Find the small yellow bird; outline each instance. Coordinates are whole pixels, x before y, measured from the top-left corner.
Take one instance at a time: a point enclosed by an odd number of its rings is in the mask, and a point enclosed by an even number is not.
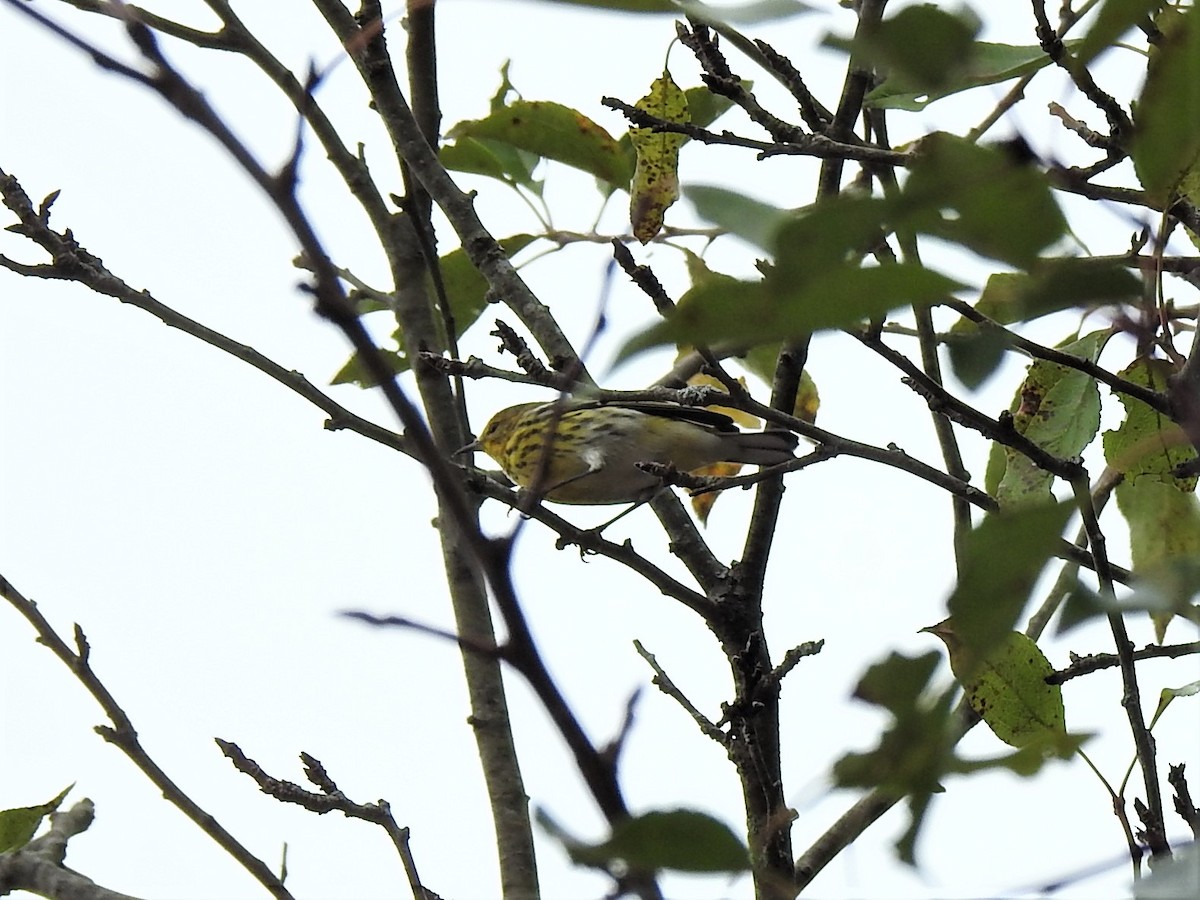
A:
[[[650,498],[663,486],[661,480],[637,467],[638,462],[669,464],[681,471],[691,471],[723,461],[768,466],[791,460],[799,438],[788,431],[740,432],[730,417],[707,409],[655,402],[608,403],[570,400],[558,402],[518,404],[495,413],[475,442],[464,450],[485,450],[521,488],[537,487],[546,500],[567,504],[603,505],[640,502]]]

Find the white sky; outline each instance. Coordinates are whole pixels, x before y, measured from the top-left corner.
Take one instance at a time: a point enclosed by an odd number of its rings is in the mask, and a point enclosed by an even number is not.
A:
[[[447,898],[496,896],[492,840],[455,648],[426,636],[370,630],[335,614],[354,607],[451,626],[426,478],[412,461],[351,434],[324,432],[322,413],[241,363],[106,297],[3,273],[0,277],[0,569],[67,637],[77,621],[91,638],[93,667],[130,714],[147,749],[177,782],[271,866],[288,843],[289,886],[297,897],[407,897],[402,871],[381,830],[276,804],[226,763],[211,738],[232,739],[276,777],[302,781],[297,753],[313,753],[353,800],[389,799],[428,886]],[[0,168],[18,176],[34,199],[61,188],[52,217],[133,286],[324,384],[348,355],[342,336],[314,316],[290,264],[296,245],[212,141],[143,90],[109,75],[5,7],[0,8]],[[894,650],[914,654],[941,647],[917,629],[941,619],[951,581],[949,498],[913,477],[853,460],[834,460],[791,478],[767,589],[767,629],[775,658],[798,642],[825,638],[825,652],[803,662],[785,681],[784,770],[801,850],[855,799],[827,788],[825,773],[844,751],[872,746],[885,719],[848,695],[865,666]],[[713,715],[730,690],[721,653],[699,621],[614,564],[553,551],[554,535],[532,524],[518,546],[516,580],[551,669],[597,743],[614,734],[631,691],[645,688],[621,773],[634,810],[686,806],[712,812],[740,831],[740,796],[732,767],[673,702],[657,693],[630,642],[639,638],[701,709]],[[43,803],[68,784],[97,803],[97,823],[71,843],[68,864],[106,886],[140,896],[260,897],[257,885],[153,789],[120,754],[90,732],[103,719],[96,705],[13,611],[0,611],[0,674],[3,678],[0,808]],[[1070,763],[1028,781],[999,773],[949,783],[930,811],[916,872],[894,862],[890,846],[907,820],[895,809],[814,883],[814,897],[1003,895],[1122,855],[1124,845],[1107,796],[1083,764]],[[543,3],[448,0],[439,6],[445,123],[483,116],[504,59],[524,96],[572,104],[618,135],[625,123],[598,103],[603,94],[635,101],[658,74],[673,30],[669,17],[633,19]],[[845,336],[816,339],[809,367],[821,388],[823,427],[938,463],[927,413],[895,372]],[[247,62],[166,42],[165,49],[266,162],[282,162],[293,134],[293,113]],[[575,834],[599,838],[604,828],[560,741],[519,679],[508,679],[529,796]],[[784,207],[810,202],[813,166],[787,158],[755,164],[748,152],[689,145],[682,158],[684,183],[729,183]],[[337,261],[377,284],[386,274],[363,221],[315,151],[305,161],[303,197]],[[604,247],[573,247],[527,267],[527,277],[577,341],[591,328],[608,258]],[[1099,732],[1087,752],[1117,782],[1132,755],[1114,670],[1066,686],[1068,727]],[[329,64],[339,48],[307,3],[237,5],[263,40],[290,65]],[[827,106],[837,101],[838,56],[814,47],[827,30],[848,33],[852,16],[822,2],[824,12],[761,31],[798,63]],[[387,150],[349,64],[339,66],[318,96],[351,145],[363,140],[375,174],[389,190]],[[1052,75],[1015,123],[1044,153],[1075,155],[1079,144],[1042,112],[1050,98],[1097,125],[1101,118]],[[983,116],[1005,87],[985,88],[894,120],[896,142],[934,127],[962,131]],[[585,229],[599,200],[587,178],[552,166],[548,193],[559,227]],[[600,896],[605,880],[570,866],[554,842],[538,834],[545,897]],[[654,315],[644,297],[617,277],[596,372],[622,339]],[[1185,761],[1199,771],[1195,704],[1181,701],[1157,729],[1161,764]],[[497,185],[464,178],[497,236],[535,227],[526,209]],[[1121,209],[1072,220],[1094,253],[1123,251],[1137,223]],[[707,532],[722,559],[736,559],[751,497],[723,496]],[[640,511],[613,529],[662,566],[678,571],[649,512]],[[35,5],[129,60],[134,55],[111,24],[44,2]],[[1153,661],[1140,668],[1148,711],[1159,689],[1200,678],[1194,661]],[[476,427],[496,408],[546,393],[488,382],[470,386]],[[667,879],[669,897],[751,896],[749,880]],[[1089,626],[1045,647],[1052,661],[1112,648],[1104,628]],[[1014,358],[976,401],[990,413],[1006,407],[1023,368]],[[633,388],[651,381],[670,360],[660,353],[618,370],[608,383]],[[1032,44],[1027,8],[1012,8],[984,37]],[[784,118],[793,107],[768,78],[734,55],[734,66]],[[728,238],[710,250],[713,268],[745,275],[753,257]],[[661,247],[642,252],[676,294],[683,288],[678,254]],[[337,387],[338,402],[392,427],[374,395]],[[1062,893],[1086,898],[1123,890],[1126,868]],[[198,26],[212,21],[202,4],[171,2],[152,8]],[[981,727],[960,745],[966,756],[996,755],[1005,748]],[[482,322],[462,348],[504,366]],[[671,69],[684,87],[699,83],[694,60],[676,46]],[[1100,79],[1126,99],[1136,85],[1112,59]],[[31,244],[5,233],[0,253],[41,263]],[[987,446],[965,434],[968,467],[981,482]],[[1127,562],[1125,535],[1109,513],[1113,557]],[[1055,341],[1074,326],[1059,319],[1035,335]],[[1138,646],[1153,639],[1148,622],[1130,621]],[[1195,640],[1195,629],[1175,622],[1169,640]],[[601,228],[622,230],[618,197]],[[581,509],[567,515],[588,524],[609,512]],[[502,509],[487,509],[492,528],[511,527]],[[970,266],[954,274],[978,283],[986,271]],[[684,203],[667,220],[694,223]],[[756,133],[733,114],[721,125]]]

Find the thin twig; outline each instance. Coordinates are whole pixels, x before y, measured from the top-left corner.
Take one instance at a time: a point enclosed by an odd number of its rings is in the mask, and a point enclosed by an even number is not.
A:
[[[728,746],[728,735],[705,716],[695,706],[677,686],[658,662],[655,656],[646,650],[639,640],[634,640],[633,644],[637,653],[643,658],[655,673],[652,683],[662,692],[676,701],[695,722],[703,734],[723,746]]]
[[[1006,342],[1032,357],[1045,360],[1084,373],[1107,385],[1117,392],[1122,393],[1140,400],[1159,412],[1170,415],[1171,407],[1166,395],[1118,376],[1089,360],[1029,340],[980,313],[968,304],[953,297],[948,297],[941,300],[942,305],[954,310],[966,318],[990,331],[1003,336]]]
[[[20,264],[0,255],[0,266],[28,277],[74,281],[94,291],[150,313],[165,324],[202,341],[250,365],[305,399],[330,416],[327,428],[351,430],[410,455],[414,452],[404,437],[354,414],[321,391],[299,372],[286,368],[248,345],[241,343],[182,314],[158,300],[147,290],[137,290],[109,270],[100,258],[81,246],[70,229],[61,233],[49,228],[48,203],[35,210],[28,196],[15,177],[0,170],[0,199],[20,220],[20,233],[40,246],[54,261],[47,264]]]
[[[1017,431],[1007,418],[993,419],[954,396],[928,376],[907,358],[868,333],[856,334],[860,341],[905,373],[904,383],[925,399],[931,408],[943,413],[958,423],[977,431],[994,441],[1013,448],[1030,459],[1036,466],[1069,482],[1074,480],[1083,470],[1079,460],[1069,460],[1056,457]]]
[[[237,770],[251,777],[262,792],[281,802],[295,804],[320,815],[337,810],[347,817],[361,820],[380,826],[392,841],[402,862],[415,900],[440,900],[439,896],[421,883],[409,843],[409,828],[399,826],[392,815],[390,804],[383,800],[364,804],[354,802],[338,789],[320,761],[305,752],[301,754],[307,777],[320,789],[320,793],[312,792],[294,783],[272,777],[255,761],[247,756],[236,743],[216,738],[215,742]]]
[[[1080,564],[1077,560],[1069,559],[1060,572],[1054,584],[1048,592],[1046,598],[1028,620],[1025,631],[1026,635],[1037,642],[1051,618],[1076,586]],[[1114,489],[1123,479],[1123,474],[1111,467],[1106,467],[1091,489],[1092,501],[1098,517],[1108,502]],[[1082,552],[1087,545],[1088,535],[1086,527],[1080,526],[1073,544]]]
[[[1133,650],[1121,613],[1109,613],[1108,619],[1116,647],[1124,691],[1121,702],[1126,711],[1143,778],[1148,807],[1144,820],[1146,827],[1146,842],[1155,857],[1170,853],[1166,837],[1155,744],[1144,719]],[[1088,537],[1102,598],[1114,598],[1113,579],[1106,554],[1106,539],[1099,526],[1098,518],[1085,473],[1071,483]]]
[[[1192,800],[1189,787],[1185,775],[1185,765],[1181,764],[1171,765],[1168,772],[1168,781],[1175,793],[1173,798],[1175,810],[1191,829],[1194,839],[1200,839],[1200,809],[1195,806]]]
[[[516,596],[509,569],[510,545],[486,539],[480,532],[456,470],[436,446],[420,413],[400,388],[344,293],[335,267],[320,243],[293,190],[294,182],[269,175],[200,94],[166,61],[152,33],[138,22],[127,25],[130,36],[154,70],[153,76],[145,76],[120,64],[86,42],[71,36],[71,43],[86,49],[103,63],[151,88],[214,137],[276,206],[314,267],[315,279],[312,289],[318,312],[342,329],[380,386],[388,402],[403,423],[417,455],[430,472],[443,512],[460,532],[488,583],[507,626],[510,646],[515,646],[513,666],[526,678],[571,749],[581,773],[606,818],[613,823],[629,816],[616,776],[591,743],[545,667]],[[470,208],[470,199],[458,192],[415,126],[405,101],[397,94],[386,113],[404,118],[411,128],[398,135],[397,145],[417,175],[456,225],[465,225],[460,237],[466,246],[484,250],[477,262],[486,275],[512,269],[501,249],[491,241],[502,261],[487,257],[487,236]],[[644,897],[661,897],[652,879],[639,886]],[[2,1],[27,15],[30,8],[13,0]],[[555,324],[550,330],[532,329],[543,339],[558,332]],[[533,298],[523,283],[512,287]],[[575,359],[564,340],[565,359]]]
[[[1071,679],[1105,669],[1120,666],[1121,660],[1117,654],[1107,653],[1101,653],[1082,656],[1071,655],[1071,664],[1065,668],[1054,672],[1045,679],[1047,684],[1062,684]],[[1156,658],[1175,658],[1191,655],[1200,654],[1200,641],[1180,644],[1168,645],[1152,644],[1132,652],[1131,657],[1134,661]]]
[[[76,648],[74,652],[50,625],[35,604],[19,592],[4,576],[0,574],[0,593],[36,630],[39,642],[48,648],[74,675],[79,682],[94,698],[113,726],[96,726],[97,733],[124,753],[162,794],[164,798],[178,809],[255,878],[277,900],[291,900],[292,895],[266,864],[257,858],[213,817],[186,794],[147,753],[141,744],[131,719],[93,670],[90,661],[90,647],[80,626],[74,626]]]
[[[669,122],[613,97],[601,97],[601,104],[622,113],[634,127],[648,128],[656,132],[681,134],[706,144],[735,146],[758,151],[760,159],[783,155],[810,156],[827,160],[845,161],[851,160],[882,165],[905,167],[911,163],[911,156],[906,153],[882,150],[864,145],[840,141],[821,135],[797,135],[787,142],[766,142],[738,136],[727,130],[720,133],[688,123]]]
[[[1105,114],[1108,121],[1113,142],[1118,146],[1123,145],[1133,133],[1133,127],[1129,116],[1116,100],[1097,85],[1087,67],[1072,55],[1046,16],[1044,0],[1033,0],[1032,7],[1037,24],[1036,33],[1040,44],[1052,61],[1066,71],[1080,91]]]

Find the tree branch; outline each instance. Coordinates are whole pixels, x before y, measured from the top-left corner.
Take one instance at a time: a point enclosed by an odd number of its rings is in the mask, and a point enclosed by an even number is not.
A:
[[[0,853],[0,896],[6,896],[15,891],[26,891],[51,900],[138,900],[134,897],[98,885],[87,877],[64,866],[67,841],[86,830],[94,820],[94,806],[91,800],[83,799],[68,810],[51,813],[49,831],[20,848],[9,852]]]
[[[306,753],[301,754],[307,777],[321,792],[309,791],[294,783],[272,777],[256,762],[245,755],[237,744],[217,738],[215,742],[236,769],[254,780],[262,792],[281,802],[294,804],[321,815],[331,811],[339,811],[347,817],[361,820],[380,826],[392,842],[402,862],[415,900],[441,900],[437,894],[423,885],[419,877],[409,843],[409,828],[399,826],[392,815],[390,804],[385,800],[364,804],[356,803],[340,791],[320,761]]]
[[[0,574],[0,593],[36,630],[39,642],[48,648],[72,673],[97,702],[113,726],[97,726],[95,730],[107,741],[116,745],[161,792],[164,798],[178,809],[243,867],[277,900],[291,900],[291,894],[269,868],[252,854],[209,813],[203,809],[172,781],[142,747],[130,718],[94,672],[90,664],[90,649],[81,627],[75,626],[76,651],[72,651],[49,624],[35,604],[20,593],[4,576]]]
[[[1117,654],[1107,653],[1099,653],[1082,656],[1071,654],[1071,664],[1065,668],[1054,672],[1045,679],[1047,684],[1062,684],[1069,680],[1107,668],[1118,667],[1121,663],[1121,659]],[[1200,654],[1200,642],[1190,642],[1181,644],[1167,645],[1152,644],[1132,652],[1131,656],[1134,661],[1157,658],[1177,658],[1183,656]]]

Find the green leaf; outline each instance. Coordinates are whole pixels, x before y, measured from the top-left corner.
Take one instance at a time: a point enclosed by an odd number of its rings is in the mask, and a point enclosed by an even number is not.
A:
[[[820,330],[850,326],[866,318],[881,316],[892,309],[917,303],[930,303],[962,286],[949,278],[913,263],[864,268],[841,266],[818,273],[802,284],[791,283],[781,277],[769,277],[760,282],[717,281],[697,286],[690,294],[688,304],[681,303],[670,317],[628,340],[618,357],[621,361],[646,349],[664,344],[710,344],[727,341],[751,344],[796,337]]]
[[[463,138],[486,139],[532,153],[584,171],[620,189],[627,189],[632,174],[627,159],[622,153],[616,139],[589,118],[576,110],[555,102],[518,100],[483,119],[459,122],[449,130],[448,135],[457,141]]]
[[[487,299],[488,283],[471,262],[465,251],[460,248],[440,257],[441,276],[446,295],[455,324],[458,338],[473,325],[488,306]],[[506,256],[511,258],[538,238],[534,235],[519,232],[498,241]]]
[[[917,837],[932,795],[943,790],[941,781],[945,774],[960,770],[961,764],[953,752],[957,737],[952,708],[953,690],[947,690],[932,698],[926,697],[926,688],[937,664],[937,655],[932,652],[914,659],[893,653],[886,661],[873,665],[859,682],[854,696],[885,707],[894,719],[882,734],[876,747],[864,753],[849,753],[836,762],[833,769],[834,783],[844,787],[877,788],[909,797],[909,826],[896,844],[902,860],[913,862]]]
[[[741,872],[749,868],[748,850],[726,825],[706,814],[691,810],[677,809],[646,813],[617,824],[609,840],[593,849],[605,860],[620,859],[636,869],[647,870],[667,869],[688,872]]]
[[[713,186],[697,185],[684,188],[684,194],[693,205],[700,216],[727,231],[742,238],[760,249],[769,250],[773,248],[776,234],[784,223],[795,217],[795,212],[780,209],[727,189]]]
[[[1162,641],[1162,630],[1171,618],[1179,615],[1200,625],[1200,608],[1190,603],[1200,592],[1200,557],[1175,557],[1136,573],[1132,584],[1133,590],[1119,599],[1101,596],[1078,582],[1074,585],[1063,606],[1056,634],[1061,635],[1083,622],[1102,616],[1127,614],[1133,612],[1148,612],[1158,628],[1158,641]]]
[[[733,101],[727,97],[715,94],[705,86],[686,88],[684,92],[692,123],[701,127],[707,127],[715,121],[733,106]],[[746,90],[750,90],[754,82],[744,79],[740,82]],[[690,139],[683,136],[685,141]]]
[[[506,59],[500,69],[500,83],[489,101],[489,112],[496,113],[503,111],[505,107],[510,94],[521,96],[510,78],[511,59]]]
[[[1065,715],[1060,685],[1048,685],[1045,680],[1055,670],[1034,641],[1022,633],[1013,631],[1004,636],[997,646],[975,666],[962,658],[959,645],[948,622],[927,630],[943,639],[948,648],[951,666],[963,687],[968,704],[1003,742],[1018,748],[1050,736],[1065,734]]]
[[[1145,602],[1144,593],[1151,590],[1162,597],[1165,608],[1150,611],[1158,642],[1163,641],[1168,623],[1197,589],[1197,562],[1200,558],[1200,504],[1194,492],[1180,490],[1176,485],[1159,480],[1151,476],[1120,484],[1116,490],[1118,506],[1129,526],[1133,572],[1138,576],[1139,602]]]
[[[1049,503],[990,514],[963,541],[959,580],[948,601],[949,612],[954,624],[954,630],[963,643],[962,671],[970,672],[977,661],[985,659],[1013,628],[1026,604],[1037,577],[1058,548],[1061,533],[1073,510],[1072,503]]]
[[[649,128],[630,128],[630,134],[637,160],[630,190],[630,217],[633,235],[644,245],[662,229],[665,212],[678,198],[679,190],[678,164],[680,148],[685,140],[683,135],[655,131]],[[677,123],[690,123],[686,94],[675,84],[668,71],[653,82],[649,93],[637,102],[636,107],[662,120]]]
[[[694,286],[716,279],[733,281],[737,281],[733,276],[718,272],[710,268],[704,258],[687,248],[681,248],[690,282]]]
[[[1180,490],[1195,491],[1196,478],[1177,479],[1169,473],[1176,467],[1195,458],[1196,452],[1179,427],[1164,415],[1138,399],[1119,393],[1119,398],[1125,409],[1125,419],[1117,429],[1105,432],[1103,439],[1106,463],[1125,475],[1125,484],[1131,484],[1145,475],[1172,484]],[[1175,370],[1167,360],[1140,358],[1118,374],[1128,381],[1159,391],[1165,390],[1168,378]]]
[[[854,692],[854,696],[865,701],[882,707],[897,715],[915,707],[926,688],[938,664],[937,654],[927,653],[919,657],[909,657],[893,652],[884,662],[873,664],[859,681]]]
[[[990,448],[985,471],[984,486],[986,491],[994,496],[1006,470],[1007,464],[1007,454],[1004,446],[993,441]]]
[[[1194,492],[1185,492],[1170,484],[1150,478],[1142,478],[1132,483],[1117,486],[1118,503],[1130,526],[1131,538],[1131,553],[1134,572],[1149,571],[1170,561],[1179,560],[1193,561],[1200,560],[1200,505]]]
[[[790,279],[806,279],[831,266],[862,258],[891,231],[918,231],[963,245],[975,251],[1022,267],[1039,265],[1038,253],[1065,234],[1066,225],[1042,172],[1015,159],[1002,148],[977,146],[951,135],[939,133],[922,140],[901,194],[889,199],[852,195],[825,200],[799,210],[785,210],[721,188],[697,187],[684,189],[700,215],[771,254],[776,266]],[[1128,276],[1116,276],[1110,267],[1091,269],[1065,262],[1047,265],[1030,297],[1042,303],[1051,289],[1063,286],[1073,291],[1069,297],[1124,294]]]
[[[331,379],[330,383],[334,385],[345,384],[354,384],[361,388],[371,388],[377,386],[379,382],[366,367],[357,351],[356,351]],[[410,366],[406,355],[401,351],[380,347],[377,350],[389,367],[393,375],[398,375],[408,370]],[[398,339],[399,333],[393,335]]]
[[[707,186],[689,186],[683,191],[702,217],[772,255],[777,265],[790,278],[806,278],[816,270],[862,257],[883,237],[885,224],[894,213],[894,205],[880,198],[847,195],[825,200],[798,210],[781,209],[724,188]]]
[[[50,801],[36,806],[10,809],[0,811],[0,854],[24,847],[34,836],[44,817],[56,811],[67,794],[74,785],[70,785]]]
[[[990,276],[974,308],[997,324],[1006,325],[1030,320],[1072,306],[1091,308],[1099,305],[1136,299],[1141,293],[1141,283],[1127,268],[1105,259],[1055,258],[1037,260],[1028,272],[996,272]],[[978,325],[964,315],[949,328],[954,340],[948,343],[950,363],[957,378],[974,390],[995,372],[1010,345],[1008,336],[985,325]],[[995,481],[988,479],[988,491],[994,493],[1001,476],[997,474]]]
[[[1005,353],[1012,344],[1005,332],[988,328],[958,335],[948,343],[948,356],[954,374],[965,386],[972,390],[979,388],[996,370],[1002,361]]]
[[[1095,591],[1076,579],[1068,588],[1066,596],[1062,604],[1055,635],[1059,637],[1086,621],[1106,613],[1106,601]]]
[[[673,0],[550,0],[558,3],[637,13],[663,13],[678,14],[679,8]]]
[[[713,6],[698,0],[674,0],[678,9],[692,19],[716,25],[752,25],[792,17],[812,10],[812,7],[798,0],[753,0],[736,5]]]
[[[488,283],[473,265],[464,250],[460,248],[440,258],[442,282],[453,319],[457,337],[461,337],[479,318],[487,307]],[[356,351],[333,378],[331,384],[354,384],[364,388],[375,387],[378,383],[366,369]],[[391,335],[401,349],[378,348],[394,375],[400,374],[411,368],[405,352],[402,332],[397,328]],[[510,258],[538,238],[533,235],[521,233],[501,239],[498,243]]]
[[[649,872],[665,869],[687,872],[740,872],[749,869],[748,850],[726,825],[706,814],[691,810],[652,811],[616,824],[608,840],[590,845],[571,836],[543,810],[537,809],[536,818],[540,825],[561,843],[574,863],[607,868],[618,863],[634,871]]]
[[[1043,449],[1061,458],[1077,457],[1098,433],[1100,421],[1100,394],[1095,379],[1075,369],[1038,358],[1032,362],[1014,400],[1013,424],[1015,429]],[[1003,449],[1005,460],[1004,473],[993,492],[1003,508],[1050,501],[1053,475],[1039,468],[1023,454],[1006,445]],[[1096,362],[1111,333],[1108,329],[1092,333],[1060,348],[1066,353],[1091,362]]]
[[[441,162],[447,169],[481,175],[503,181],[511,185],[520,185],[541,196],[544,181],[534,178],[533,172],[541,158],[535,155],[501,142],[463,136],[454,143],[443,146],[439,153]]]
[[[1051,758],[1068,759],[1075,755],[1079,749],[1091,736],[1087,734],[1071,734],[1064,731],[1042,731],[1032,736],[1018,750],[988,759],[963,761],[956,771],[966,774],[1000,768],[1006,769],[1022,777],[1029,777],[1036,774]]]
[[[1132,28],[1141,20],[1146,19],[1161,4],[1163,0],[1104,0],[1086,35],[1075,51],[1075,55],[1080,63],[1086,64],[1103,51],[1111,47],[1116,40]]]
[[[1188,697],[1200,694],[1200,681],[1195,681],[1178,688],[1163,688],[1160,693],[1159,701],[1154,714],[1150,723],[1151,728],[1156,724],[1173,700],[1179,697]]]
[[[1034,279],[1031,274],[1024,272],[997,272],[989,276],[975,308],[980,313],[1001,325],[1009,325],[1023,320],[1025,302],[1024,297]],[[967,317],[962,317],[952,325],[952,332],[974,332],[981,327]]]
[[[835,267],[855,265],[885,238],[885,229],[895,229],[908,224],[907,213],[898,212],[898,204],[874,197],[850,195],[821,201],[798,211],[779,222],[771,248],[778,278],[798,285]]]
[[[954,12],[948,12],[931,4],[907,6],[869,30],[860,30],[857,36],[849,45],[856,58],[887,71],[914,90],[928,92],[944,89],[962,77],[981,23],[973,13],[964,8]]]
[[[1002,148],[979,146],[947,133],[935,133],[921,140],[903,191],[901,208],[911,215],[911,225],[922,232],[964,245],[980,254],[1024,268],[1034,264],[1040,252],[1066,234],[1066,222],[1054,199],[1044,173],[1014,158]]]
[[[1200,556],[1171,555],[1138,571],[1133,583],[1134,590],[1120,601],[1122,607],[1145,609],[1156,621],[1160,614],[1165,617],[1180,615],[1195,621],[1200,613],[1191,603],[1200,593]],[[1196,520],[1194,504],[1189,504],[1190,508],[1181,523],[1181,531],[1189,532],[1187,538],[1171,540],[1177,546],[1184,545],[1190,553],[1195,544]]]
[[[855,690],[856,697],[884,707],[893,715],[893,721],[881,736],[878,747],[864,753],[848,753],[834,765],[834,782],[843,787],[883,788],[903,793],[933,793],[941,790],[941,778],[953,768],[953,737],[950,730],[951,691],[932,699],[925,699],[924,690],[937,665],[937,654],[929,653],[913,659],[893,652],[884,662],[872,665]]]
[[[1029,321],[1066,308],[1079,307],[1088,309],[1107,304],[1133,300],[1140,296],[1141,282],[1129,269],[1112,261],[1084,258],[1039,259],[1028,272],[996,273],[990,276],[976,306],[977,310],[1000,324],[1010,324]],[[963,319],[964,325],[955,325],[955,330],[978,327]]]
[[[968,89],[998,83],[1031,74],[1052,62],[1039,45],[1023,46],[974,41],[962,65],[940,89],[931,91],[920,88],[899,73],[891,75],[867,95],[866,102],[872,107],[920,111],[934,101]],[[1069,48],[1078,42],[1066,41]]]
[[[1154,46],[1145,83],[1135,107],[1135,125],[1131,153],[1136,172],[1151,199],[1160,203],[1168,202],[1182,179],[1196,166],[1200,150],[1200,91],[1196,87],[1200,82],[1200,6],[1190,6],[1184,14],[1167,20],[1163,29],[1163,39]]]

